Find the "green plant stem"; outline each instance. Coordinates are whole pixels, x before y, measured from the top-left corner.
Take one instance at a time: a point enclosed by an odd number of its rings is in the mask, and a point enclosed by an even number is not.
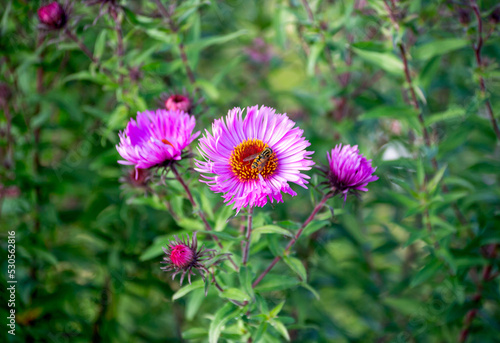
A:
[[[294,237],[290,241],[284,251],[283,256],[288,254],[290,250],[298,239],[302,233],[304,229],[314,218],[318,212],[324,205],[328,199],[333,195],[327,193],[322,199],[315,207],[310,215],[302,225],[299,229]],[[252,288],[255,288],[269,272],[277,263],[283,257],[281,256],[276,256],[270,264],[258,278],[252,283]]]
[[[248,259],[248,258],[250,243],[252,228],[253,208],[254,207],[249,207],[248,212],[248,219],[247,228],[243,252],[243,258],[242,263],[245,267],[246,266]]]
[[[201,209],[199,209],[197,205],[187,184],[186,184],[174,165],[172,164],[171,169],[175,176],[186,192],[188,198],[194,209],[198,209],[195,212],[199,215],[202,220],[207,231],[214,231],[210,225],[207,220],[205,215]],[[223,249],[223,246],[218,237],[214,235],[210,235],[213,239],[219,247],[219,248]],[[229,255],[228,259],[232,264],[237,271],[239,270],[238,266]]]

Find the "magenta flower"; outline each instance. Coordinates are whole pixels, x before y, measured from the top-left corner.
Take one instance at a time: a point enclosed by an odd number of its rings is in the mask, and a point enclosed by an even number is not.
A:
[[[121,164],[130,165],[135,165],[136,170],[137,168],[146,169],[155,166],[167,166],[174,161],[181,160],[181,153],[200,133],[199,131],[193,134],[192,133],[195,126],[195,118],[182,111],[170,111],[159,109],[155,112],[151,111],[146,111],[138,114],[136,120],[132,119],[129,122],[124,132],[120,132],[120,144],[116,146],[119,153],[125,160],[117,161]]]
[[[60,29],[66,25],[67,19],[67,15],[65,10],[62,5],[55,1],[47,5],[40,7],[37,12],[40,23],[47,29],[56,30]]]
[[[168,110],[181,110],[185,112],[189,112],[192,106],[190,99],[187,96],[176,94],[169,96],[168,98],[165,102],[165,108]]]
[[[174,279],[177,274],[182,273],[181,275],[180,284],[182,285],[185,276],[187,273],[189,282],[191,285],[191,275],[195,275],[193,269],[199,272],[203,280],[205,280],[205,274],[209,273],[207,268],[204,264],[204,262],[214,257],[214,249],[206,249],[202,245],[198,250],[198,245],[195,231],[190,242],[189,234],[186,239],[180,240],[176,235],[174,241],[169,241],[167,247],[163,247],[163,250],[166,255],[160,263],[166,264],[166,266],[160,268],[167,272],[173,271],[172,280]]]
[[[344,202],[349,192],[356,193],[358,191],[367,191],[366,185],[370,182],[378,180],[377,175],[371,175],[377,170],[371,164],[371,160],[367,160],[359,151],[357,146],[344,145],[340,144],[331,150],[331,154],[327,152],[328,166],[321,168],[327,179],[326,183],[331,190],[336,193],[344,193]]]
[[[209,185],[211,190],[218,193],[223,193],[224,202],[226,202],[239,212],[242,207],[264,206],[268,201],[283,202],[282,192],[295,196],[296,194],[287,182],[292,182],[306,188],[308,176],[300,172],[304,170],[310,170],[314,162],[309,158],[313,152],[304,150],[311,144],[302,136],[303,132],[284,114],[278,114],[270,107],[248,107],[246,116],[243,120],[243,110],[237,108],[231,109],[225,119],[221,118],[215,121],[212,126],[212,135],[208,132],[200,139],[199,150],[205,161],[195,161],[197,169],[205,180],[199,180]]]

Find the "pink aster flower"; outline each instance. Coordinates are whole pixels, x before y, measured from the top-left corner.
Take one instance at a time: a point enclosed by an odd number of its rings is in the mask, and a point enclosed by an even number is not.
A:
[[[170,111],[159,109],[155,112],[151,111],[146,111],[138,114],[136,120],[132,119],[129,122],[124,132],[119,132],[120,144],[116,146],[119,153],[125,160],[117,161],[121,164],[130,165],[135,165],[135,169],[145,169],[157,166],[167,166],[176,161],[181,160],[181,156],[182,150],[188,146],[201,132],[192,133],[196,123],[195,118],[182,111]]]
[[[244,110],[237,108],[231,109],[225,119],[221,118],[215,121],[212,126],[212,134],[208,132],[200,139],[199,148],[201,154],[205,161],[195,161],[197,169],[205,180],[199,180],[209,185],[211,190],[218,193],[223,193],[224,202],[226,202],[239,212],[242,207],[264,206],[268,201],[283,202],[282,192],[295,196],[297,193],[290,188],[289,181],[306,188],[308,176],[300,172],[304,170],[310,170],[314,162],[309,158],[313,152],[304,150],[311,144],[302,135],[304,131],[295,126],[295,122],[289,119],[286,114],[277,114],[273,108],[255,106],[246,108],[246,115],[243,119]]]
[[[191,275],[195,275],[193,269],[199,272],[203,280],[205,280],[205,275],[209,274],[208,270],[204,263],[214,257],[214,249],[206,249],[202,245],[198,250],[198,244],[195,231],[190,242],[189,234],[186,239],[179,239],[176,235],[174,240],[168,242],[167,247],[163,247],[163,250],[166,255],[160,263],[166,264],[166,266],[160,268],[167,272],[173,271],[172,280],[174,279],[177,274],[181,273],[180,285],[182,285],[185,275],[187,274],[189,283],[191,284]]]
[[[369,182],[378,180],[377,176],[372,174],[376,171],[376,167],[372,167],[371,160],[367,160],[359,151],[357,145],[352,147],[349,145],[338,144],[329,154],[327,151],[328,166],[320,168],[328,179],[325,183],[334,193],[340,193],[344,194],[344,202],[349,192],[355,194],[359,191],[369,191],[366,187]]]

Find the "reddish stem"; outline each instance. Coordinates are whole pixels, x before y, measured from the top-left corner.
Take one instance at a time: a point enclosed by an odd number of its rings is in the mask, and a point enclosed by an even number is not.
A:
[[[477,43],[473,47],[475,54],[476,63],[480,69],[482,66],[482,59],[481,52],[483,45],[483,25],[481,16],[479,8],[477,4],[476,0],[471,0],[470,3],[477,20],[478,24],[478,30]],[[500,130],[495,118],[490,100],[486,99],[485,103],[488,114],[494,131],[496,135],[498,140],[500,140]],[[482,95],[485,96],[486,94],[486,90],[485,81],[482,75],[480,73],[479,78],[479,82]]]
[[[186,184],[174,165],[172,165],[171,168],[176,178],[182,186],[186,192],[188,198],[193,207],[193,208],[197,209],[197,205],[187,184]],[[202,220],[207,231],[214,231],[210,225],[207,220],[205,215],[201,209],[199,209],[196,211]],[[214,235],[210,235],[220,248],[223,249],[223,246],[218,237]],[[238,267],[229,255],[228,259],[233,265],[236,270],[240,270]]]
[[[326,194],[323,198],[315,207],[310,215],[307,219],[302,225],[299,229],[294,237],[290,241],[285,249],[283,256],[288,254],[290,250],[302,233],[305,227],[313,220],[317,213],[331,196],[330,194]],[[276,256],[270,264],[258,278],[253,282],[252,287],[255,288],[260,282],[269,272],[277,263],[282,257],[282,256]]]

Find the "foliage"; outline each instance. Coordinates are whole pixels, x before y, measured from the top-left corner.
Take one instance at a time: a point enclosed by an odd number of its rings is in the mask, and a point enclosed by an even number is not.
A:
[[[16,231],[16,337],[6,333],[6,341],[100,342],[277,342],[281,341],[314,342],[492,342],[498,338],[500,312],[499,301],[500,151],[490,112],[500,114],[499,28],[495,19],[495,1],[480,1],[481,32],[474,11],[475,1],[453,4],[447,1],[310,1],[190,0],[164,3],[166,12],[154,1],[106,1],[74,2],[68,24],[61,30],[41,31],[36,14],[41,2],[3,0],[0,24],[0,82],[8,87],[0,90],[1,215],[2,285],[7,288],[7,231]],[[317,164],[327,164],[326,153],[339,143],[355,145],[377,168],[378,178],[359,199],[353,196],[331,198],[309,223],[305,221],[322,199],[321,174],[313,168],[308,189],[292,186],[299,196],[284,196],[285,203],[254,209],[248,265],[242,263],[247,211],[236,214],[202,183],[191,159],[183,159],[178,168],[192,192],[196,207],[192,206],[184,189],[171,173],[140,184],[131,180],[131,169],[118,165],[118,133],[136,112],[165,106],[159,100],[162,93],[181,93],[185,90],[197,105],[192,111],[202,132],[231,108],[264,104],[290,116],[304,130]],[[221,290],[208,278],[205,284],[199,276],[183,287],[160,270],[163,248],[172,236],[195,232],[206,246],[231,255],[236,267],[227,259],[210,268]],[[281,259],[256,287],[251,286],[276,256]],[[286,246],[304,223],[308,225],[290,250]],[[200,217],[202,212],[215,232],[208,232]],[[483,38],[478,66],[477,53],[480,32]],[[0,316],[6,319],[9,309],[2,305]],[[2,304],[7,304],[7,293],[2,291]],[[195,142],[189,148],[198,157]]]

